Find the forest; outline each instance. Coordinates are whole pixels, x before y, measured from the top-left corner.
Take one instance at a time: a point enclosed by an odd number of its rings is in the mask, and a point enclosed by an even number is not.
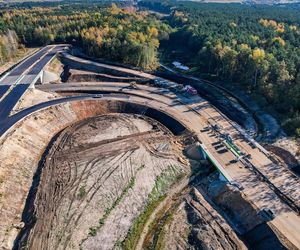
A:
[[[159,55],[167,54],[171,55],[173,50],[181,50],[187,60],[182,62],[195,69],[193,73],[213,79],[234,83],[249,93],[257,93],[263,96],[276,111],[286,131],[291,134],[300,136],[300,7],[295,5],[281,6],[226,4],[206,4],[165,0],[143,0],[135,7],[105,2],[89,1],[91,2],[30,3],[5,7],[0,10],[0,65],[14,56],[17,51],[25,47],[40,46],[53,43],[68,43],[82,47],[85,53],[91,56],[120,62],[148,70],[154,70],[158,68],[160,59]]]
[[[128,7],[124,8],[120,8],[115,4],[110,5],[100,2],[90,3],[75,3],[44,4],[32,4],[10,7],[0,12],[0,64],[12,57],[21,44],[27,47],[36,46],[41,46],[54,43],[69,43],[82,47],[87,54],[93,56],[121,62],[145,69],[150,70],[157,68],[158,64],[158,54],[159,40],[169,33],[169,26],[163,23],[146,12],[137,12],[134,8]]]
[[[285,6],[250,5],[232,4],[202,4],[191,2],[176,2],[176,6],[173,1],[143,1],[139,5],[163,13],[171,13],[166,18],[174,31],[170,34],[168,44],[162,43],[162,48],[168,51],[181,49],[187,59],[184,63],[197,69],[199,74],[214,76],[214,79],[235,83],[249,93],[260,93],[278,113],[283,125],[288,133],[300,135],[300,7],[295,5]]]

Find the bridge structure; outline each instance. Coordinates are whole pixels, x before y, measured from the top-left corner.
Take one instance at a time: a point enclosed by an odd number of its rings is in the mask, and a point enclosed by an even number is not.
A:
[[[43,70],[56,55],[57,52],[64,50],[67,45],[56,45],[52,46],[47,46],[43,48],[27,58],[23,61],[17,65],[10,71],[3,75],[0,79],[0,121],[6,120],[9,116],[16,104],[22,97],[29,88],[34,88],[35,83],[39,80],[42,80]]]
[[[204,157],[210,161],[215,167],[226,181],[231,182],[235,181],[234,180],[227,172],[225,168],[223,166],[214,156],[208,149],[204,144],[200,144],[199,149],[198,149]]]
[[[53,50],[46,52],[38,65],[32,67],[22,78],[27,84],[22,94],[30,87],[35,87],[41,90],[62,93],[76,93],[76,96],[66,97],[34,105],[10,117],[6,110],[5,120],[0,120],[0,126],[4,129],[3,135],[26,117],[40,110],[65,102],[75,102],[83,100],[91,100],[95,102],[112,99],[146,106],[154,110],[158,110],[179,121],[195,135],[200,144],[199,151],[207,157],[218,170],[227,182],[236,182],[242,185],[244,196],[261,211],[271,206],[276,218],[269,222],[280,232],[286,236],[292,244],[300,248],[300,220],[299,213],[300,191],[300,184],[297,177],[271,158],[269,152],[251,138],[237,124],[230,120],[208,102],[199,96],[187,97],[174,92],[167,88],[159,88],[149,85],[139,85],[135,88],[131,88],[129,83],[113,82],[108,82],[53,84],[44,84],[35,86],[33,82],[40,78],[44,67],[61,48],[57,48],[57,51]],[[91,61],[66,54],[66,60],[81,69],[91,69],[102,72],[112,71],[127,75],[143,77],[152,80],[159,79],[154,75],[131,69]],[[17,95],[16,102],[23,95]],[[3,100],[11,95],[12,90]],[[81,96],[75,92],[81,92]],[[107,95],[99,96],[103,93]],[[117,95],[122,93],[122,97]]]

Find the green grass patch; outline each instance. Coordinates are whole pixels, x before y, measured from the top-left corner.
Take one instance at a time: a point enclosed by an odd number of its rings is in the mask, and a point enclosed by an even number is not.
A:
[[[162,172],[160,176],[157,176],[156,181],[155,179],[155,184],[151,192],[148,196],[148,203],[143,212],[135,220],[131,228],[122,244],[122,249],[126,250],[130,250],[135,249],[139,239],[144,226],[148,219],[156,208],[166,197],[166,193],[171,186],[183,176],[179,173],[171,164],[166,170]]]
[[[159,204],[162,200],[163,201],[166,196],[167,195],[161,195],[160,197],[155,200],[151,200],[153,201],[149,203],[148,204],[145,210],[134,222],[126,238],[123,242],[122,245],[122,249],[126,250],[130,250],[135,249],[136,246],[138,242],[140,234],[142,231],[147,220],[155,209]]]
[[[164,241],[166,233],[165,228],[165,226],[171,222],[173,217],[173,213],[174,213],[178,206],[179,205],[176,205],[168,210],[167,213],[156,219],[158,220],[153,221],[149,227],[150,236],[151,235],[153,235],[152,239],[148,243],[146,240],[146,248],[148,249],[152,249],[157,250],[164,249]]]
[[[78,193],[77,197],[80,199],[84,198],[86,195],[86,191],[85,186],[81,186],[79,189],[79,193]]]

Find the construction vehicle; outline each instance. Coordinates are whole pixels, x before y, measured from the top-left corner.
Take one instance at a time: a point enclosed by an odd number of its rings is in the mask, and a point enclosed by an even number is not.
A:
[[[134,89],[138,89],[137,83],[134,81],[132,82],[130,82],[130,88]]]
[[[275,218],[275,214],[273,212],[270,208],[266,208],[262,209],[259,213],[261,217],[265,219],[265,221],[270,221],[274,219]]]
[[[194,96],[198,94],[197,90],[191,86],[190,85],[186,85],[182,90],[182,93],[189,96]]]

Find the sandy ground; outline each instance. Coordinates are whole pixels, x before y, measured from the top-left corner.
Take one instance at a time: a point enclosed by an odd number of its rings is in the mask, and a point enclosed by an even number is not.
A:
[[[11,249],[14,241],[20,229],[17,225],[22,221],[22,214],[25,204],[26,198],[33,181],[33,177],[36,171],[39,162],[44,150],[53,136],[62,129],[75,122],[86,118],[92,116],[105,113],[105,107],[97,105],[86,105],[90,102],[79,102],[75,103],[66,103],[49,108],[32,115],[28,117],[18,124],[8,133],[4,137],[0,138],[0,150],[1,154],[0,171],[0,249]]]
[[[40,186],[36,199],[36,215],[37,221],[31,233],[29,243],[30,249],[79,249],[81,244],[83,249],[112,249],[118,240],[124,239],[135,217],[141,212],[147,201],[148,196],[154,186],[156,178],[164,171],[168,170],[171,165],[175,175],[189,170],[178,161],[180,151],[172,141],[176,139],[164,128],[154,129],[152,125],[154,121],[131,115],[119,114],[92,118],[71,126],[63,132],[52,147],[43,167]],[[126,193],[122,193],[134,178],[134,183]],[[92,227],[96,229],[95,235],[88,235]],[[104,224],[99,225],[99,220],[105,217]]]
[[[41,91],[37,89],[29,89],[24,95],[18,102],[14,108],[11,113],[14,114],[24,109],[40,103],[55,99],[60,97],[60,95],[53,92],[52,93]]]

